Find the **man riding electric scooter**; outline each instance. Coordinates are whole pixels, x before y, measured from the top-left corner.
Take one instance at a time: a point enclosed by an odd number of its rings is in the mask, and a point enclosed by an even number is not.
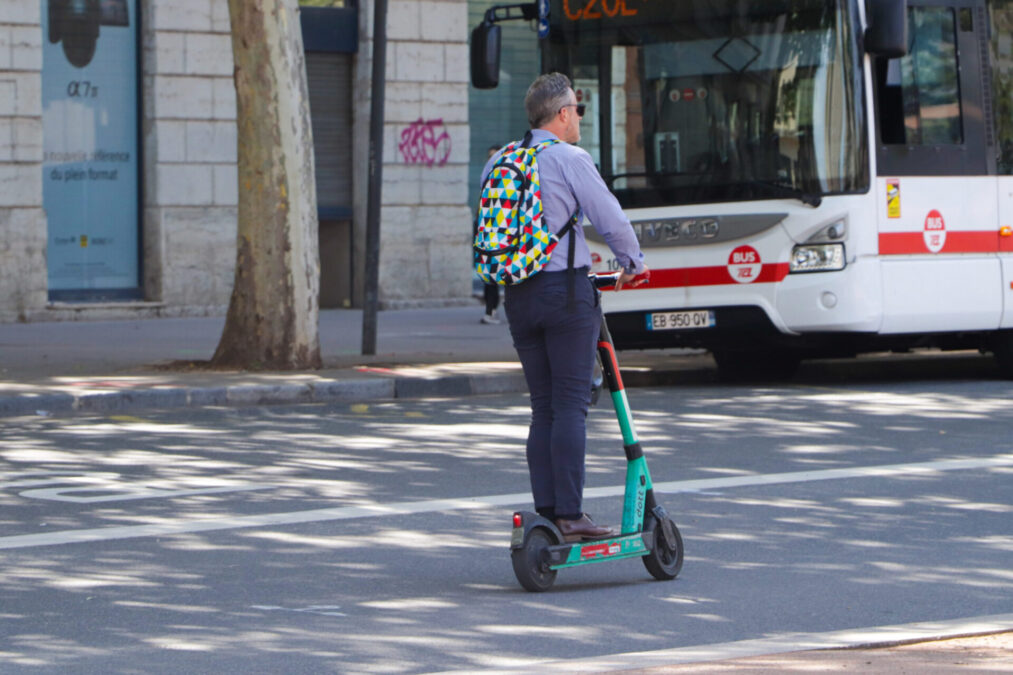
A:
[[[553,523],[568,541],[612,535],[611,529],[596,524],[583,510],[586,416],[590,402],[591,380],[601,317],[596,292],[587,276],[591,261],[581,225],[586,216],[610,247],[623,270],[615,288],[643,283],[635,278],[647,271],[637,239],[627,217],[601,178],[589,154],[575,145],[580,138],[580,120],[586,106],[578,102],[568,78],[557,72],[538,77],[526,92],[525,107],[531,127],[523,142],[508,145],[489,160],[482,174],[483,189],[476,229],[476,270],[481,278],[505,285],[505,310],[530,393],[532,412],[526,451],[536,512]],[[529,251],[523,240],[526,230],[544,228],[545,247],[533,240]],[[537,273],[523,274],[540,263]]]

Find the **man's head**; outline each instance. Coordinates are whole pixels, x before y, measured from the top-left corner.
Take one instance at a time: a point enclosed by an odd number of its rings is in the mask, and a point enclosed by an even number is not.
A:
[[[538,77],[528,89],[525,99],[525,108],[531,128],[538,128],[546,130],[554,134],[562,140],[571,143],[577,143],[580,139],[579,121],[584,106],[578,104],[569,78],[560,73],[550,73]]]

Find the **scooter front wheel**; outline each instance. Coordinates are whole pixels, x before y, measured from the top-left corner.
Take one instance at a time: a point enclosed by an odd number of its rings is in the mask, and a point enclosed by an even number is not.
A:
[[[642,558],[644,564],[648,572],[657,580],[670,580],[675,578],[681,570],[684,552],[681,535],[675,523],[668,517],[656,523],[653,529],[654,545],[650,553]]]
[[[546,550],[556,544],[554,538],[546,529],[538,527],[530,532],[523,546],[511,551],[511,558],[516,578],[523,588],[532,592],[543,592],[549,590],[553,584],[558,573],[554,570],[549,569]]]

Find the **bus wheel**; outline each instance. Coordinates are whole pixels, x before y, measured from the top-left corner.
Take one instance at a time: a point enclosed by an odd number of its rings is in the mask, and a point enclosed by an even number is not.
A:
[[[782,380],[790,379],[795,373],[801,361],[800,357],[787,350],[765,349],[755,350],[714,350],[712,354],[717,365],[719,379],[726,382],[736,382]]]
[[[992,346],[992,350],[1000,370],[1004,377],[1013,378],[1013,331],[998,331],[993,337]]]

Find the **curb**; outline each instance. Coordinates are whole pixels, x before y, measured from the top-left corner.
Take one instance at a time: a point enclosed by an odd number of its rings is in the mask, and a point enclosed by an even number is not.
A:
[[[295,384],[241,384],[205,387],[170,386],[78,393],[53,392],[0,395],[0,418],[42,415],[71,414],[75,412],[122,412],[141,409],[308,403],[411,398],[456,397],[525,392],[529,389],[522,372],[491,375],[447,375],[435,377],[408,377],[396,375],[371,379],[327,380]],[[628,387],[663,386],[687,381],[686,371],[637,369],[623,373],[623,382]]]
[[[165,409],[276,404],[293,404],[317,402],[345,402],[436,397],[456,397],[501,393],[515,393],[527,390],[523,377],[520,373],[503,375],[460,375],[430,378],[406,377],[322,381],[297,384],[242,384],[213,387],[165,387],[75,394],[59,392],[0,396],[0,417],[86,412],[103,413],[148,409]]]
[[[487,375],[399,376],[395,374],[367,379],[329,380],[292,384],[243,384],[197,387],[175,386],[154,386],[146,388],[81,393],[47,392],[0,396],[0,417],[78,413],[108,413],[140,410],[333,402],[346,402],[439,397],[459,397],[527,392],[527,387],[522,373],[518,372]],[[635,368],[621,373],[626,387],[664,386],[701,380],[698,373],[677,369],[653,370]]]

